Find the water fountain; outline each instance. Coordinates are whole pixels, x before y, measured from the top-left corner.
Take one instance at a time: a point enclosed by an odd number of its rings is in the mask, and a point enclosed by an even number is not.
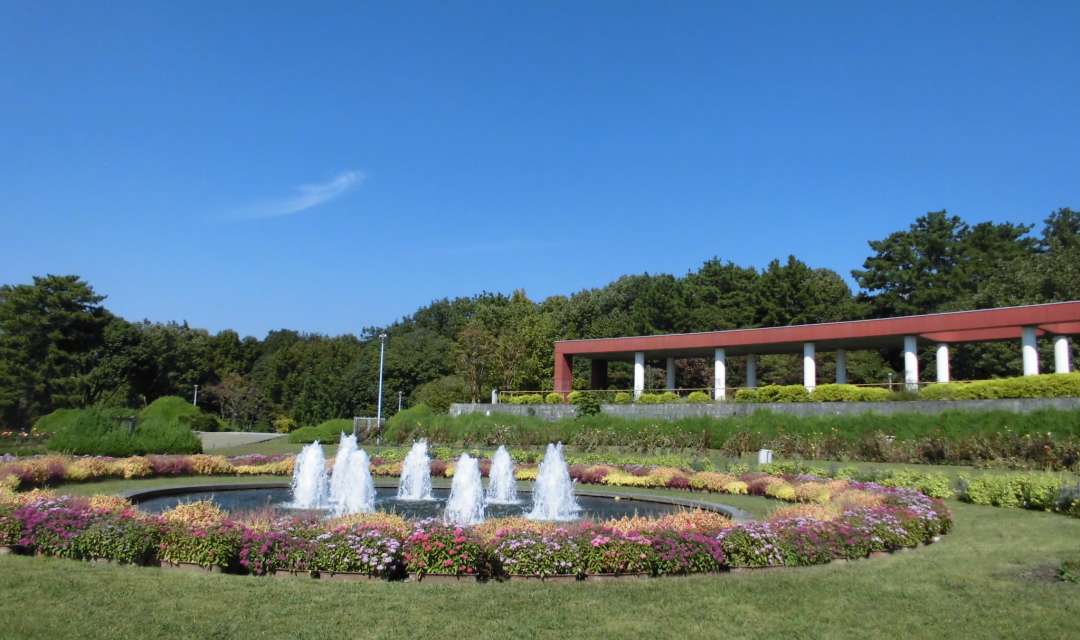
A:
[[[484,520],[484,494],[478,460],[463,452],[456,465],[450,493],[444,515],[444,521],[448,523],[462,526],[478,524]]]
[[[328,481],[324,454],[319,442],[315,441],[302,449],[295,461],[292,483],[292,490],[293,500],[290,506],[299,509],[312,509],[323,508],[325,504]]]
[[[569,470],[562,453],[562,445],[549,443],[539,469],[533,492],[533,509],[526,517],[533,520],[574,520],[581,510],[574,496],[574,485],[569,474]]]
[[[368,513],[374,511],[374,505],[376,492],[370,470],[370,460],[368,454],[362,448],[350,452],[342,466],[335,464],[332,479],[331,506],[334,515],[344,515],[356,513]],[[337,479],[340,473],[342,479],[340,492],[335,501],[333,490],[333,480]]]
[[[518,504],[516,483],[514,473],[514,463],[505,446],[500,446],[493,457],[489,472],[489,482],[485,502],[489,504]]]
[[[413,444],[403,463],[399,483],[397,496],[398,500],[419,501],[433,500],[430,472],[430,459],[427,452],[427,443],[425,439],[413,443]]]
[[[348,474],[344,472],[348,465],[349,457],[358,450],[356,436],[342,433],[339,442],[329,482],[329,506],[336,511],[338,506],[343,500],[347,490]]]

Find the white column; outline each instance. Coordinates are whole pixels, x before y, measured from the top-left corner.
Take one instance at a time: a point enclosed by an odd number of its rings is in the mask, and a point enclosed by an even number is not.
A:
[[[846,359],[846,351],[843,349],[837,349],[835,353],[836,365],[836,384],[847,384],[848,380],[847,376]]]
[[[1036,331],[1035,327],[1023,327],[1022,332],[1022,347],[1023,375],[1026,376],[1038,375],[1039,371],[1038,355],[1036,341]]]
[[[1069,338],[1066,336],[1056,336],[1054,340],[1055,373],[1069,373],[1071,366],[1070,360],[1071,358],[1071,347]]]
[[[938,383],[948,383],[950,379],[949,356],[949,350],[948,345],[944,343],[939,343],[936,349],[936,375]]]
[[[672,357],[668,357],[666,361],[666,386],[667,390],[674,390],[676,381],[675,376],[675,359]]]
[[[635,352],[634,357],[634,370],[633,395],[635,399],[639,398],[643,392],[645,387],[645,356],[644,352]]]
[[[715,349],[714,356],[714,398],[717,400],[726,400],[726,353],[723,348]]]
[[[815,343],[808,342],[803,344],[804,385],[808,391],[812,391],[816,386]]]
[[[755,354],[748,354],[746,357],[746,387],[751,388],[756,388],[757,384],[757,370],[756,372],[757,359]]]
[[[905,336],[903,344],[904,374],[905,382],[905,386],[908,391],[917,391],[919,379],[917,352],[917,336]]]

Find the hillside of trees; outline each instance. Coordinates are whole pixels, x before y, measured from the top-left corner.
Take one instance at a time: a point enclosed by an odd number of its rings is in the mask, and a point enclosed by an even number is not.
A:
[[[1041,229],[1013,223],[968,223],[942,210],[919,217],[908,228],[869,243],[870,255],[852,274],[860,289],[854,292],[837,272],[810,266],[793,256],[775,260],[760,270],[713,258],[683,276],[663,274],[628,275],[600,288],[533,301],[522,291],[437,300],[387,327],[367,327],[360,335],[326,336],[282,328],[260,339],[229,330],[213,333],[181,323],[132,322],[108,312],[104,296],[76,275],[48,275],[0,287],[0,428],[25,428],[53,409],[96,405],[140,408],[164,395],[190,396],[197,383],[201,406],[242,430],[268,429],[274,421],[312,424],[331,418],[375,414],[379,333],[388,333],[383,406],[394,412],[400,390],[409,404],[423,402],[439,408],[454,400],[486,398],[491,389],[543,389],[551,386],[554,340],[774,326],[1080,299],[1080,212],[1062,208],[1047,217]],[[954,352],[952,369],[957,380],[1018,374],[1020,366],[1016,344],[960,345]],[[881,381],[901,366],[894,351],[852,353],[848,358],[851,382]],[[762,383],[798,383],[802,374],[796,356],[762,357],[758,375]],[[679,361],[681,387],[710,387],[708,362]],[[611,386],[629,387],[629,367],[613,365]],[[821,376],[831,375],[828,353],[822,355]],[[729,364],[732,381],[742,376],[737,359]],[[587,383],[587,362],[581,362],[578,382]],[[650,372],[657,386],[663,373]]]

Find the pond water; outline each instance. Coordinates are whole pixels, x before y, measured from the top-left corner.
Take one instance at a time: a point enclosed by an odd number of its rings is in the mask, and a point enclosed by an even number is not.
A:
[[[171,495],[154,497],[138,502],[139,508],[148,512],[157,513],[170,509],[178,504],[201,500],[210,500],[230,512],[250,512],[269,508],[282,513],[301,513],[288,507],[292,497],[290,488],[248,488],[231,490],[193,491]],[[581,518],[603,519],[618,518],[625,516],[660,516],[682,510],[678,505],[629,499],[618,499],[577,495],[577,500],[582,509]],[[408,518],[442,517],[448,495],[448,489],[433,489],[434,501],[409,501],[397,499],[397,488],[376,488],[375,508],[379,511],[395,513]],[[485,518],[526,515],[532,508],[531,492],[520,492],[521,503],[510,505],[485,505]]]

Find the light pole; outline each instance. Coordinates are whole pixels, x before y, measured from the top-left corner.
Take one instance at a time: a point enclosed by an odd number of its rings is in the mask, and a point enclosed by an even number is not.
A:
[[[195,384],[194,386],[193,403],[194,406],[197,406],[198,392],[199,385]]]
[[[379,334],[380,344],[379,374],[378,383],[377,414],[377,422],[376,426],[377,432],[377,440],[376,445],[379,446],[381,437],[381,422],[383,395],[383,374],[385,346],[387,337],[386,333]]]

